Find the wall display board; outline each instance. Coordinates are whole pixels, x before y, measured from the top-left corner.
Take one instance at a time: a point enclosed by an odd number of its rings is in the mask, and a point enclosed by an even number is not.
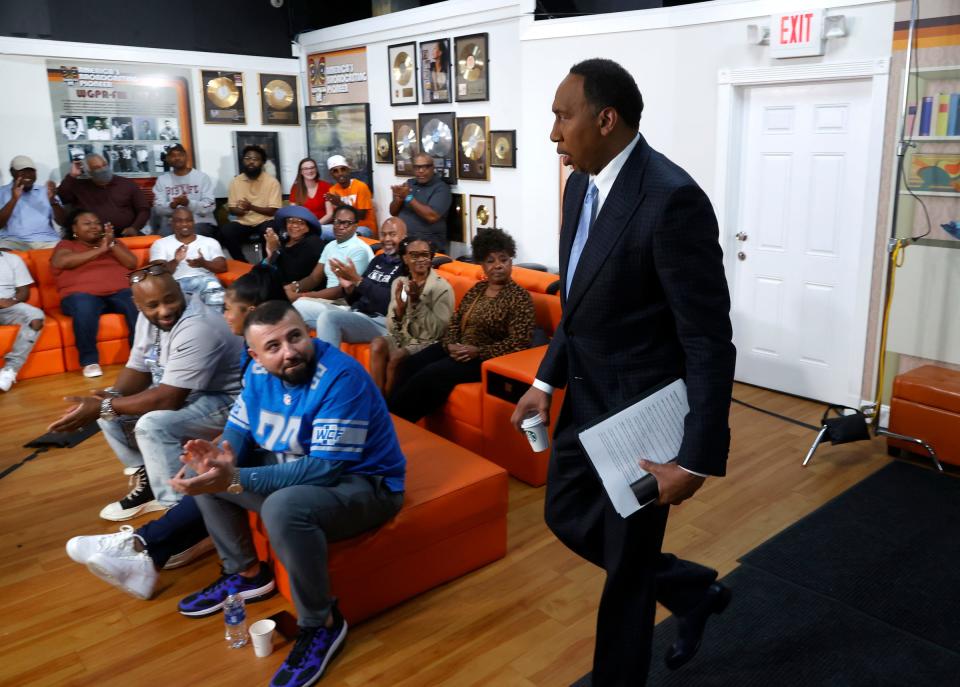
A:
[[[421,103],[426,104],[451,102],[450,55],[450,39],[439,39],[419,43],[419,63],[421,83]]]
[[[458,145],[458,174],[461,179],[483,180],[488,181],[490,177],[488,159],[489,154],[488,135],[488,117],[457,117],[459,147]]]
[[[454,39],[454,44],[456,80],[456,98],[457,102],[468,101],[484,101],[489,100],[489,82],[488,33],[458,37]]]
[[[415,119],[393,120],[394,162],[394,169],[397,176],[413,177],[413,158],[419,151],[418,121]]]
[[[454,112],[432,113],[419,113],[419,137],[420,151],[429,155],[434,159],[435,167],[435,173],[449,183],[455,183],[457,176],[456,159],[457,155],[456,148],[456,118]]]
[[[402,105],[417,105],[417,63],[416,42],[393,45],[388,47],[388,71],[390,75],[390,102],[391,106]]]
[[[495,198],[491,196],[471,195],[469,198],[470,241],[480,229],[492,228],[496,228]]]
[[[336,183],[329,173],[325,161],[334,154],[344,155],[352,169],[352,176],[365,182],[372,190],[373,186],[370,148],[369,103],[309,107],[305,109],[308,156],[316,160],[322,178],[331,183]]]
[[[193,144],[189,97],[190,71],[157,65],[134,65],[91,62],[65,64],[50,60],[46,65],[61,174],[68,173],[72,161],[81,159],[87,154],[101,154],[110,164],[115,173],[134,178],[154,177],[164,171],[166,149],[175,142],[182,143],[193,162]]]
[[[489,163],[491,167],[503,167],[514,168],[517,166],[516,161],[516,130],[492,130],[489,136],[490,146]]]
[[[374,134],[374,146],[375,162],[383,164],[393,164],[394,160],[393,145],[393,137],[391,132],[379,132]]]
[[[243,149],[249,145],[258,145],[266,152],[266,159],[263,167],[263,171],[279,180],[280,163],[279,152],[279,136],[277,132],[251,132],[235,131],[234,136],[235,155],[237,162],[237,174],[241,173],[243,167],[242,154]]]
[[[296,75],[259,74],[261,113],[261,121],[263,125],[285,125],[298,126],[300,105],[297,79]]]
[[[243,87],[243,74],[239,72],[202,70],[201,73],[204,120],[206,124],[246,124],[245,105]]]
[[[309,104],[313,106],[346,104],[368,102],[366,47],[360,47],[343,50],[321,53],[313,53],[307,56],[307,73],[309,92]]]

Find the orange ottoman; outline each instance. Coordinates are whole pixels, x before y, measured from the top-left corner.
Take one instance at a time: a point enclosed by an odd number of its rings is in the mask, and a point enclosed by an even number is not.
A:
[[[960,466],[960,372],[929,365],[895,376],[891,401],[889,429],[893,432],[921,439],[931,445],[941,461]],[[888,438],[888,447],[917,452],[918,447],[914,444]]]
[[[334,543],[330,547],[329,566],[333,594],[339,598],[341,610],[351,623],[356,623],[425,591],[454,579],[504,556],[507,548],[507,523],[508,487],[506,472],[483,458],[404,420],[393,418],[407,462],[405,504],[396,517],[381,528],[352,539]],[[290,601],[291,597],[287,573],[271,551],[261,520],[251,512],[255,543],[261,559],[273,561],[279,591]]]

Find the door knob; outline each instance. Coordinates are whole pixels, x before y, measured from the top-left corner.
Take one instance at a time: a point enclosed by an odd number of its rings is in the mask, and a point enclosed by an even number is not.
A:
[[[746,259],[746,255],[743,251],[739,251],[737,254],[737,258],[741,261],[745,260]]]
[[[738,232],[735,236],[738,241],[742,242],[746,242],[748,238],[747,234],[743,232]]]

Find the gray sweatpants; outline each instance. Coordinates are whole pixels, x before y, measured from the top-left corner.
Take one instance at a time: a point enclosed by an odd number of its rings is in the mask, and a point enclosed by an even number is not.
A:
[[[330,486],[298,485],[282,488],[266,496],[250,492],[234,495],[223,493],[199,495],[196,499],[208,531],[223,561],[224,572],[230,574],[245,570],[258,561],[249,526],[247,510],[258,512],[266,527],[272,548],[288,573],[299,624],[303,627],[315,627],[324,625],[331,606],[326,543],[350,538],[384,524],[401,509],[404,494],[390,492],[379,477],[351,474],[343,476],[337,484]]]
[[[29,323],[34,320],[44,321],[44,314],[42,310],[26,303],[17,303],[9,307],[0,309],[0,325],[19,325],[20,329],[12,347],[5,357],[5,366],[18,372],[25,362],[40,335],[41,331],[33,330]]]

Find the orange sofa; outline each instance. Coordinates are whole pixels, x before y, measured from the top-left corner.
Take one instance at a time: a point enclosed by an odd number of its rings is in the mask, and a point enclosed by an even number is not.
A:
[[[62,349],[61,330],[56,320],[47,315],[41,333],[30,354],[18,374],[18,380],[61,373],[65,371]],[[21,258],[34,278],[34,283],[30,287],[27,303],[43,310],[42,300],[36,281],[36,272],[30,252],[11,251]],[[3,362],[5,366],[5,357],[10,351],[19,332],[19,325],[0,325],[0,357],[4,358]]]
[[[942,462],[960,466],[960,372],[936,366],[926,365],[896,376],[890,404],[889,431],[921,439],[929,444]],[[903,449],[914,452],[926,457],[926,452],[913,443],[887,438],[888,447],[892,449]]]
[[[351,623],[356,623],[414,596],[503,557],[507,548],[508,480],[504,470],[475,454],[402,419],[393,418],[407,463],[405,502],[397,516],[380,528],[355,538],[331,544],[328,564],[333,594],[339,598],[340,608]],[[259,558],[273,562],[278,588],[285,598],[292,601],[288,575],[272,551],[262,523],[252,512],[250,518]]]

